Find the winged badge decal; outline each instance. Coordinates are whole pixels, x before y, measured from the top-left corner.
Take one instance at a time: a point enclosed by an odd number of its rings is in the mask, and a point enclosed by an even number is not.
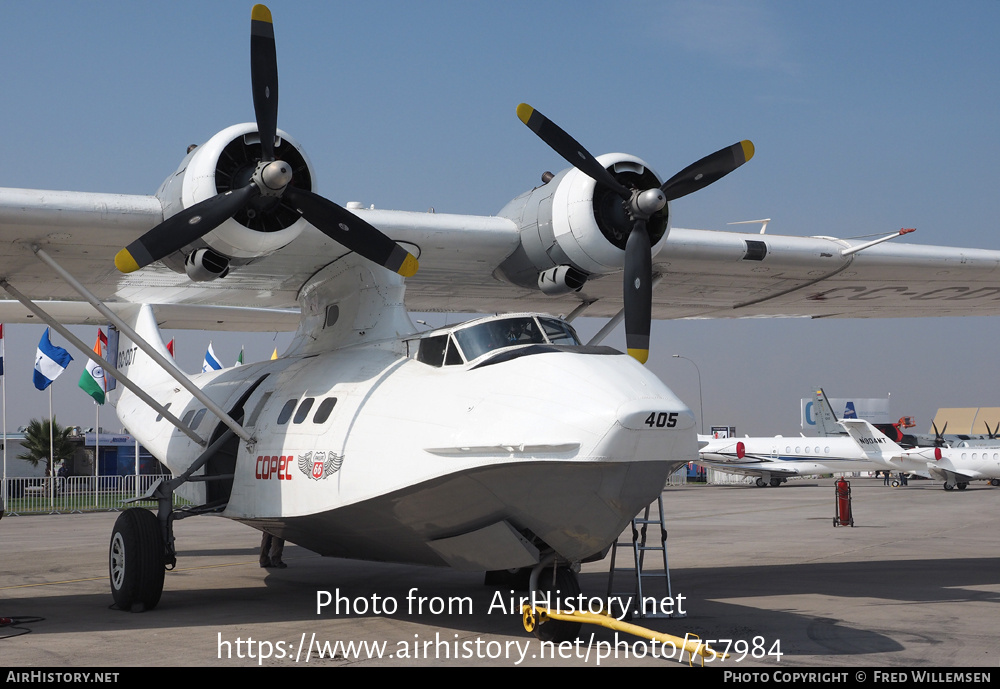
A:
[[[344,459],[344,455],[339,455],[333,452],[326,453],[321,451],[315,452],[311,451],[298,456],[298,466],[301,472],[305,475],[316,480],[324,479],[339,471]]]

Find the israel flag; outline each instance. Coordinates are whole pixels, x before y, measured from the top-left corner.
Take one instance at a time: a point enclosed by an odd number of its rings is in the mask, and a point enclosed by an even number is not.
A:
[[[67,367],[72,360],[71,355],[63,348],[53,345],[50,341],[48,327],[39,341],[34,368],[34,385],[39,390],[45,390]]]
[[[203,364],[202,372],[207,372],[213,370],[221,370],[223,367],[216,356],[213,349],[211,341],[207,349]]]

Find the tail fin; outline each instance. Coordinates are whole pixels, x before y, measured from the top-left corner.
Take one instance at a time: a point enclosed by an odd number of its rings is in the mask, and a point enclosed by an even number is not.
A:
[[[902,448],[867,421],[862,419],[843,419],[839,423],[855,441],[864,452],[874,459],[879,460],[888,455],[897,455],[904,452]]]
[[[823,388],[816,389],[813,404],[813,416],[816,422],[817,428],[820,436],[841,436],[845,434],[844,429],[839,425],[837,417],[831,406]]]
[[[140,387],[147,388],[173,380],[167,372],[154,361],[123,333],[118,333],[118,345],[114,349],[116,368],[127,376]],[[133,311],[120,314],[123,320],[144,340],[176,367],[164,343],[152,309],[149,305],[144,304]]]

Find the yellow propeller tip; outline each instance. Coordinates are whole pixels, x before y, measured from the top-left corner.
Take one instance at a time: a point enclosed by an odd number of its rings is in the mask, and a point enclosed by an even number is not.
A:
[[[129,273],[137,271],[140,267],[127,249],[121,249],[116,255],[114,260],[116,268],[123,273]]]
[[[272,15],[268,7],[262,4],[257,4],[253,6],[251,15],[252,21],[262,21],[268,23],[273,23],[272,19]]]
[[[517,106],[517,113],[518,117],[522,122],[526,124],[534,112],[534,108],[526,103],[522,103]]]
[[[649,351],[648,349],[637,349],[629,348],[626,352],[640,363],[643,364],[647,362]]]
[[[400,275],[407,278],[413,276],[419,270],[419,261],[411,254],[407,254],[407,255],[397,272]]]
[[[752,142],[748,140],[742,140],[741,145],[743,150],[745,161],[749,161],[753,157],[755,152],[755,148]]]

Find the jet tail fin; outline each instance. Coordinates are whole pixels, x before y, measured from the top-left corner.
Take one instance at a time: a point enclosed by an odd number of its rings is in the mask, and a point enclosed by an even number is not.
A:
[[[831,406],[823,388],[818,388],[815,393],[813,403],[813,414],[820,436],[841,436],[845,434],[844,429],[839,425],[837,417]]]
[[[874,459],[879,460],[888,455],[896,456],[904,452],[902,448],[867,421],[863,419],[843,419],[838,424],[843,427],[865,453]]]

